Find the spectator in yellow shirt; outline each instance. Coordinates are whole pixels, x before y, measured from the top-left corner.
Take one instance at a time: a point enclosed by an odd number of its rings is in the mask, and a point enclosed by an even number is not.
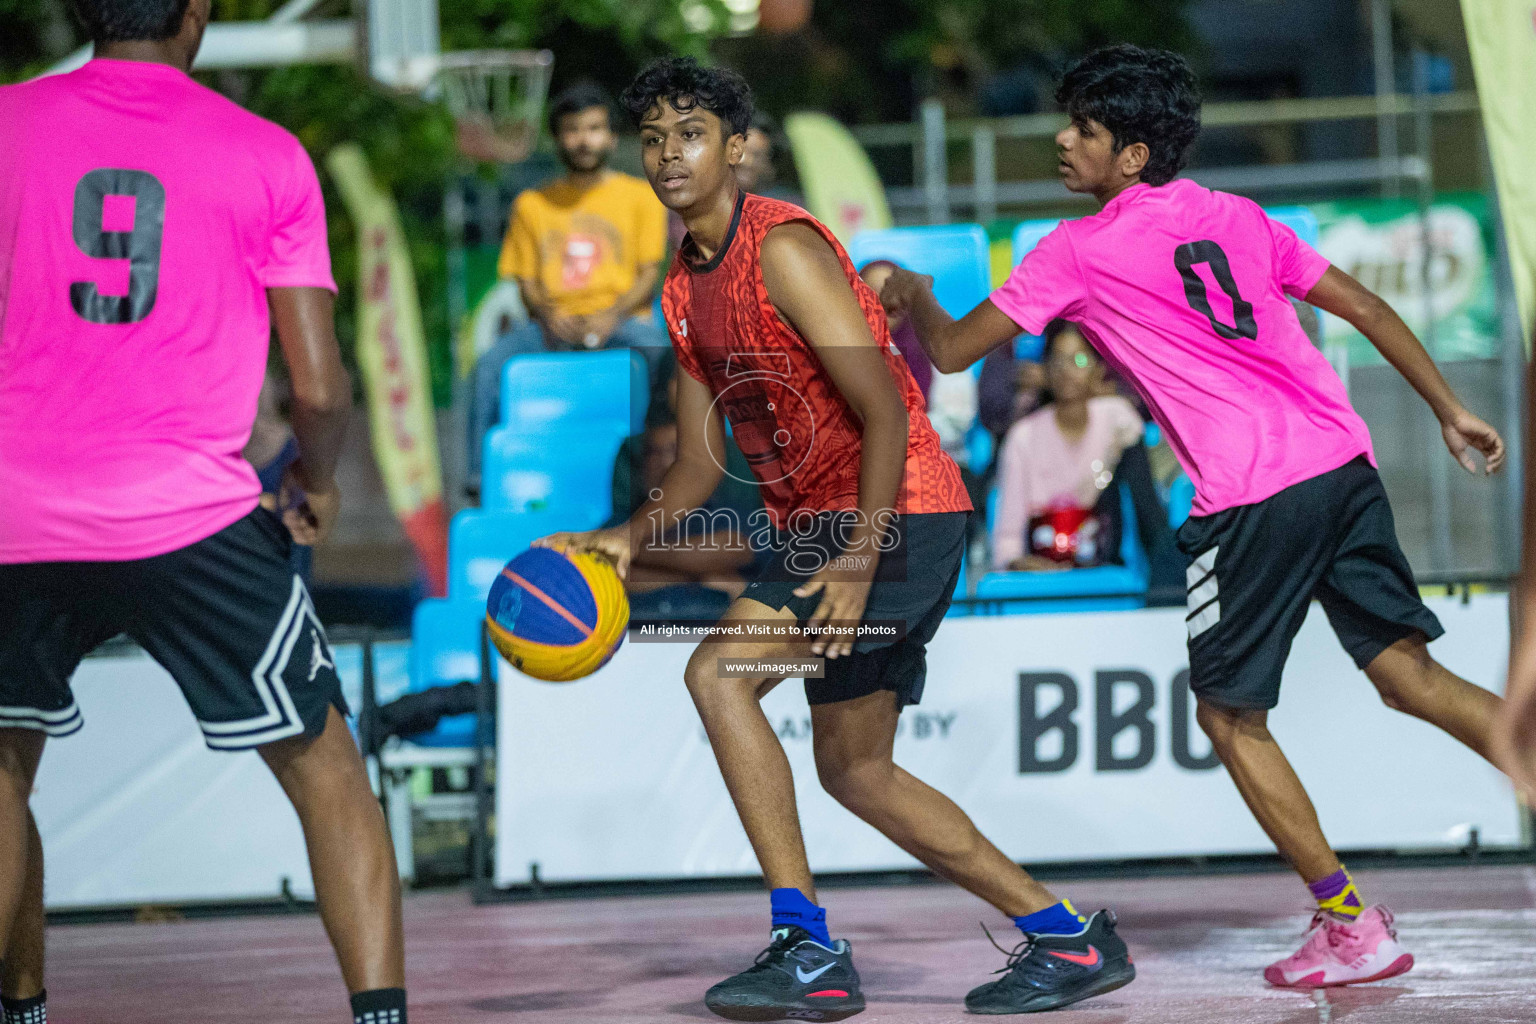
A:
[[[498,419],[502,365],[512,356],[531,352],[639,348],[653,367],[670,345],[664,329],[649,316],[664,254],[667,214],[646,181],[607,168],[617,142],[608,96],[595,84],[579,84],[558,95],[550,107],[549,126],[566,173],[543,187],[524,191],[515,201],[498,266],[500,277],[515,279],[531,319],[503,336],[475,365],[470,425],[470,481],[478,479],[482,438]]]

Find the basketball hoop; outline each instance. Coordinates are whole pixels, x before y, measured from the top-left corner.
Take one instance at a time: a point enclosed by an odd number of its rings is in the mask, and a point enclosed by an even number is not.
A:
[[[440,55],[435,81],[456,124],[456,143],[461,155],[470,160],[494,163],[517,163],[527,158],[537,141],[554,58],[550,51],[479,50],[446,52]]]

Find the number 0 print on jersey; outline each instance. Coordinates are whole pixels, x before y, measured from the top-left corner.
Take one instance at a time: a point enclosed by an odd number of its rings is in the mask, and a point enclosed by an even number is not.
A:
[[[1259,335],[1252,304],[1244,300],[1239,293],[1227,256],[1215,241],[1203,240],[1179,245],[1175,251],[1175,264],[1183,280],[1187,299],[1192,308],[1206,317],[1217,334],[1226,339],[1248,338],[1255,341]],[[1205,262],[1217,283],[1231,300],[1235,325],[1229,325],[1218,320],[1211,306],[1205,281],[1195,272],[1195,266]]]
[[[74,281],[70,286],[71,305],[77,314],[88,321],[103,324],[123,324],[141,321],[153,310],[157,295],[166,195],[161,182],[146,171],[106,168],[88,172],[77,184],[74,197],[73,234],[75,243],[85,255],[100,259],[127,259],[130,265],[127,295],[103,295],[94,281]],[[124,210],[118,208],[108,224],[107,198],[132,199],[131,228],[121,230]]]

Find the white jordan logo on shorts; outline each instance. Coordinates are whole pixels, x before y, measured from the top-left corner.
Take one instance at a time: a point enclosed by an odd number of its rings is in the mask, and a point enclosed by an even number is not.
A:
[[[323,640],[320,636],[318,630],[311,628],[312,643],[311,656],[311,663],[308,675],[308,681],[313,682],[321,668],[328,667],[335,671],[335,664]]]

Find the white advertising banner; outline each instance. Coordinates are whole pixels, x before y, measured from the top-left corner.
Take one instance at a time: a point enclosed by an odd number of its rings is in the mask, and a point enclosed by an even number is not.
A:
[[[1187,684],[1182,609],[1083,614],[950,618],[930,646],[924,702],[904,712],[896,745],[897,763],[956,800],[1008,855],[1022,862],[1043,862],[1273,852],[1196,726]],[[759,871],[681,679],[691,645],[629,642],[606,668],[577,684],[543,684],[502,665],[499,705],[496,877],[500,886],[528,882],[533,864],[544,881],[751,875]],[[1387,709],[1341,649],[1315,604],[1293,650],[1271,728],[1313,796],[1329,838],[1339,850],[1460,847],[1475,827],[1484,846],[1521,842],[1520,809],[1501,774],[1435,728]],[[915,862],[824,794],[816,781],[808,710],[799,681],[787,681],[762,702],[792,762],[810,861],[817,872],[911,868]],[[1429,601],[1448,631],[1431,649],[1448,668],[1490,689],[1502,690],[1508,633],[1504,595]]]
[[[71,737],[48,741],[31,801],[45,848],[47,905],[52,908],[252,899],[281,895],[285,882],[296,897],[311,898],[314,892],[301,830],[291,806],[258,754],[210,751],[171,676],[145,654],[86,659],[71,682],[85,721],[84,730]]]

